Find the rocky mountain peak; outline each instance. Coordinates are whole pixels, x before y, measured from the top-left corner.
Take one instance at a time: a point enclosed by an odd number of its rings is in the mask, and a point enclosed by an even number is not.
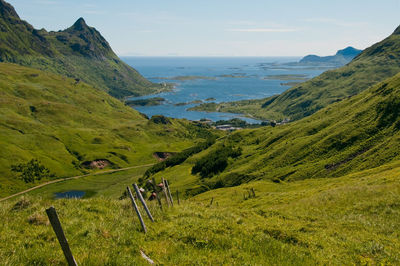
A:
[[[19,17],[17,13],[13,7],[13,6],[6,2],[2,0],[0,0],[0,16],[3,18],[9,18],[11,17],[19,19]]]
[[[77,31],[82,31],[89,28],[85,21],[81,16],[73,25],[72,28]]]

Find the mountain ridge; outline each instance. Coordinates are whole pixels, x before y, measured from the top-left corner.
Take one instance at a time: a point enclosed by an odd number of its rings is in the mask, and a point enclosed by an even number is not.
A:
[[[168,89],[168,87],[148,81],[134,69],[119,59],[103,36],[94,28],[88,26],[83,18],[79,18],[72,26],[64,30],[48,32],[44,29],[40,30],[34,29],[29,23],[22,20],[12,6],[4,1],[0,0],[0,62],[10,62],[51,72],[82,80],[101,89],[106,91],[111,95],[120,99],[130,96],[136,96],[154,93]]]
[[[338,66],[342,66],[348,63],[354,58],[359,55],[362,51],[350,46],[347,47],[343,49],[339,50],[338,50],[336,54],[332,56],[326,56],[308,55],[302,58],[299,62],[299,64],[325,64]]]

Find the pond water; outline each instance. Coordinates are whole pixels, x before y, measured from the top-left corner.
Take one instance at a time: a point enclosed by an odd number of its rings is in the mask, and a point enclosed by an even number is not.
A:
[[[185,118],[191,120],[197,120],[205,118],[215,121],[220,120],[228,120],[234,118],[240,118],[251,123],[259,123],[257,120],[246,118],[239,114],[221,113],[212,113],[193,111],[187,111],[188,108],[195,106],[201,102],[217,102],[215,103],[264,98],[281,93],[291,87],[294,82],[300,82],[318,75],[327,70],[327,67],[319,67],[301,66],[291,62],[298,62],[299,57],[123,57],[124,61],[136,69],[149,80],[158,83],[174,83],[176,87],[173,91],[152,95],[130,98],[134,100],[160,97],[166,99],[163,104],[155,106],[138,106],[134,108],[150,117],[154,115],[162,115],[175,118]],[[198,103],[190,103],[196,101]]]
[[[72,191],[60,192],[54,194],[56,199],[69,198],[81,198],[85,195],[85,191],[74,190],[70,190]]]

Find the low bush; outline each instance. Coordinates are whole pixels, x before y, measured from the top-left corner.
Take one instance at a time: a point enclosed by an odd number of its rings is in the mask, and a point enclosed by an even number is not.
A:
[[[228,157],[235,158],[241,155],[242,151],[241,147],[237,148],[233,148],[232,146],[226,146],[224,145],[219,148],[198,160],[192,169],[192,174],[200,173],[201,178],[209,177],[213,175],[223,171],[228,165]]]

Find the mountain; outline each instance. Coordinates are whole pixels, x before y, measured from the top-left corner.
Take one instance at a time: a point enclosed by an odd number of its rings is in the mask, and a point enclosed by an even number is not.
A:
[[[308,64],[322,64],[327,65],[342,66],[348,63],[362,52],[362,50],[359,50],[352,47],[348,47],[344,49],[337,51],[337,53],[333,56],[328,56],[322,57],[315,55],[310,55],[306,56],[299,61],[299,64],[303,64],[301,65]]]
[[[286,118],[293,120],[297,120],[310,115],[332,103],[340,101],[357,94],[373,85],[386,79],[400,72],[400,27],[395,30],[393,34],[381,41],[366,49],[348,64],[340,68],[327,71],[319,76],[295,86],[280,94],[268,98],[255,100],[248,100],[210,105],[205,104],[197,107],[196,110],[218,111],[223,112],[242,113],[252,117],[269,120],[282,120]],[[342,53],[346,54],[346,50]]]
[[[400,74],[381,82],[359,94],[348,99],[333,104],[304,119],[289,124],[272,127],[264,127],[254,130],[242,130],[222,139],[206,150],[187,159],[185,163],[156,174],[156,178],[163,177],[169,179],[181,189],[188,189],[187,194],[196,194],[210,189],[228,186],[234,186],[254,180],[271,180],[275,182],[291,181],[323,177],[337,177],[356,172],[381,166],[399,160],[400,138]],[[191,180],[191,184],[197,179],[197,186],[187,186],[187,180]],[[199,170],[195,170],[195,165]]]
[[[13,7],[4,1],[0,0],[0,62],[9,62],[40,69],[80,80],[106,91],[111,95],[118,98],[154,93],[167,88],[163,85],[151,83],[142,76],[134,69],[121,61],[113,51],[108,43],[96,29],[88,26],[83,18],[79,18],[71,27],[65,30],[56,32],[48,32],[43,29],[39,30],[35,29],[28,23],[20,19]]]
[[[175,152],[190,146],[208,132],[187,121],[170,119],[163,119],[164,123],[160,123],[154,119],[149,120],[135,110],[125,105],[105,92],[83,82],[78,82],[74,79],[51,73],[8,63],[0,63],[0,144],[1,148],[0,157],[0,197],[17,192],[32,185],[16,178],[16,173],[11,170],[11,166],[37,159],[54,174],[56,178],[71,176],[91,172],[91,166],[96,169],[96,163],[105,163],[108,168],[117,168],[152,163],[157,161],[153,156],[153,152]]]
[[[336,54],[336,56],[342,56],[346,58],[350,58],[352,59],[354,58],[362,52],[362,50],[357,49],[353,47],[350,46],[346,48],[338,51]]]

